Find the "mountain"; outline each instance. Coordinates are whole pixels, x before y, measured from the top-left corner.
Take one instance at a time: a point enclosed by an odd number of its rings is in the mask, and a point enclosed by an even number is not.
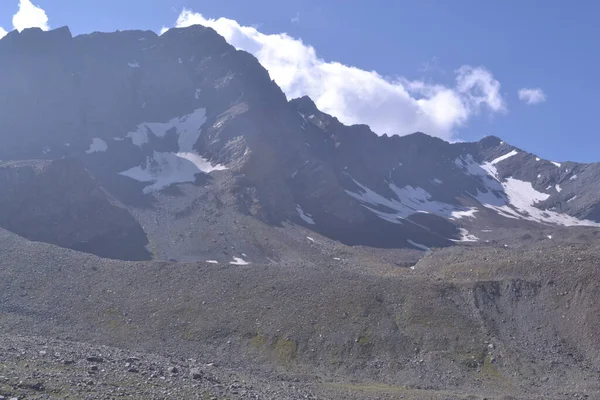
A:
[[[159,35],[149,31],[123,31],[72,36],[67,27],[45,32],[35,28],[11,32],[0,40],[0,245],[0,325],[7,334],[27,334],[181,355],[195,353],[266,377],[263,386],[282,368],[287,383],[300,379],[309,387],[326,378],[329,390],[317,385],[324,398],[365,398],[355,392],[368,387],[379,395],[387,388],[410,398],[464,398],[468,392],[499,399],[502,393],[559,398],[600,390],[589,383],[599,367],[595,335],[597,238],[600,224],[600,164],[547,161],[492,136],[473,143],[449,143],[419,132],[406,136],[378,136],[365,125],[347,126],[319,110],[309,97],[289,100],[252,55],[235,49],[212,29],[194,25]],[[552,380],[543,387],[528,388],[540,378]],[[356,379],[366,382],[362,389],[348,384]]]
[[[38,28],[12,32],[0,41],[0,62],[3,69],[0,118],[2,124],[0,158],[7,160],[78,158],[102,187],[126,206],[148,235],[150,251],[158,258],[191,259],[216,258],[228,244],[218,240],[214,247],[205,244],[219,234],[238,244],[249,239],[235,227],[235,220],[250,217],[272,227],[293,223],[347,245],[423,249],[465,242],[507,241],[514,236],[510,229],[550,231],[556,226],[598,226],[600,197],[597,185],[598,164],[557,163],[544,160],[490,136],[476,143],[448,143],[421,133],[400,137],[377,136],[366,126],[345,126],[333,117],[319,111],[308,97],[289,101],[253,56],[233,48],[211,29],[197,26],[171,30],[160,36],[143,30],[71,36],[67,27],[44,33]],[[277,251],[266,251],[263,244],[251,243],[242,250],[259,263],[278,257]]]

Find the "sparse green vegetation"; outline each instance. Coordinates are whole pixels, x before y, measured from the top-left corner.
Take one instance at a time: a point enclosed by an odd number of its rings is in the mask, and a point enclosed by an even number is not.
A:
[[[371,332],[368,330],[366,331],[358,337],[357,342],[360,346],[365,347],[372,345]]]
[[[279,336],[274,338],[270,341],[267,336],[261,333],[258,333],[250,339],[251,346],[255,349],[266,352],[266,354],[278,362],[285,364],[293,360],[297,354],[297,345],[295,341],[289,338]]]
[[[259,333],[252,337],[251,342],[252,346],[257,349],[263,346],[267,343],[267,339],[265,335]]]
[[[506,381],[506,379],[500,372],[495,364],[492,356],[488,354],[484,358],[483,364],[481,367],[481,374],[489,378],[496,379],[501,379]]]
[[[277,357],[279,361],[286,363],[292,361],[296,357],[297,351],[297,346],[295,341],[289,338],[278,337],[274,345],[274,350]]]

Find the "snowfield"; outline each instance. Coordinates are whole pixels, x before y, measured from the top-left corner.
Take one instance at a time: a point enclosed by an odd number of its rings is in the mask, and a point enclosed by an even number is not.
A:
[[[144,194],[161,190],[173,184],[194,182],[197,174],[202,173],[208,174],[213,171],[226,170],[225,166],[217,164],[211,164],[207,159],[196,153],[193,147],[200,135],[202,127],[206,121],[206,111],[203,107],[186,116],[174,118],[165,123],[155,122],[145,122],[138,125],[136,130],[126,135],[133,143],[141,148],[149,141],[149,134],[159,138],[164,138],[168,131],[174,131],[177,135],[179,152],[155,152],[146,158],[145,164],[120,172],[120,174],[141,182],[147,182],[152,183],[143,189]]]
[[[103,140],[99,138],[93,138],[89,148],[86,152],[88,154],[96,153],[99,152],[103,152],[107,151],[108,147],[107,143]]]

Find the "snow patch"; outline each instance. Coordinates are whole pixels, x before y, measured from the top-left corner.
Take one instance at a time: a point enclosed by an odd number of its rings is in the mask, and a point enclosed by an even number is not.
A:
[[[242,266],[244,265],[248,265],[251,263],[243,259],[238,257],[233,257],[233,261],[229,262],[229,264],[234,265]]]
[[[200,108],[190,114],[174,118],[167,122],[144,122],[138,125],[136,130],[125,135],[136,145],[142,147],[147,143],[150,134],[162,139],[170,130],[176,133],[179,150],[175,152],[154,152],[152,156],[148,157],[143,165],[134,167],[120,173],[120,174],[142,182],[149,182],[153,184],[143,189],[144,193],[151,193],[162,189],[172,184],[179,183],[194,182],[197,173],[209,173],[216,170],[225,170],[225,166],[212,164],[206,159],[195,152],[193,148],[200,135],[202,127],[206,121],[206,109]]]
[[[308,236],[305,238],[314,243],[316,243],[315,239],[311,238],[313,237],[308,237]]]
[[[206,159],[194,153],[184,152],[176,153],[155,151],[152,156],[147,157],[146,161],[144,166],[136,166],[120,173],[120,174],[141,182],[151,182],[152,184],[144,188],[143,192],[147,194],[161,190],[173,184],[180,183],[194,182],[196,174],[201,173],[209,173],[216,170],[223,170],[227,168],[219,164],[213,165]]]
[[[469,153],[468,155],[458,158],[454,160],[455,165],[464,170],[469,174],[474,176],[478,176],[485,177],[489,175],[487,170],[483,166],[478,164]],[[489,163],[483,165],[489,165]]]
[[[392,183],[388,185],[389,189],[393,192],[394,198],[389,199],[381,195],[360,183],[348,175],[360,191],[356,192],[345,190],[347,194],[359,201],[361,205],[372,212],[380,218],[393,223],[402,224],[402,220],[416,213],[432,213],[443,217],[455,219],[466,217],[473,217],[476,209],[456,206],[432,200],[430,194],[422,188],[408,185],[401,188]]]
[[[409,239],[407,239],[407,242],[411,245],[419,249],[420,250],[428,252],[432,250],[430,248],[426,246],[415,242]]]
[[[314,225],[315,223],[311,215],[304,212],[300,205],[296,205],[296,209],[298,213],[302,220],[309,224],[313,224]]]
[[[574,201],[577,197],[577,195],[574,196],[567,200],[567,203]]]
[[[144,122],[138,125],[136,130],[125,135],[132,140],[133,144],[141,147],[148,142],[148,134],[152,134],[156,137],[164,137],[169,130],[175,129],[178,139],[179,151],[188,152],[193,152],[193,146],[200,136],[201,128],[206,121],[206,108],[198,108],[190,114],[182,117],[176,117],[167,122]]]
[[[577,179],[578,177],[578,175],[576,174],[572,176],[568,179],[572,181]]]
[[[309,164],[310,160],[307,160],[304,164],[293,173],[291,177],[293,178],[291,179],[295,179],[300,170],[308,164]]]
[[[105,152],[108,148],[108,147],[105,141],[99,138],[93,138],[89,148],[85,153],[90,154],[98,152]]]
[[[515,150],[513,150],[508,153],[495,159],[490,162],[491,165],[494,165],[500,162],[518,154],[519,153]]]
[[[474,235],[470,234],[466,229],[460,227],[459,231],[461,238],[457,240],[453,240],[451,241],[460,242],[476,242],[480,239]]]
[[[219,164],[212,165],[208,160],[201,156],[195,153],[187,152],[180,152],[175,154],[176,156],[189,161],[194,164],[195,167],[200,171],[204,173],[209,173],[213,171],[225,170],[228,169],[224,166]]]
[[[560,193],[562,190],[562,189],[559,184],[556,184],[555,187],[556,191]]]
[[[451,214],[450,219],[454,220],[464,218],[466,217],[471,218],[475,218],[475,214],[478,210],[477,208],[473,207],[469,209],[464,211],[453,211]]]
[[[538,157],[535,158],[536,161],[540,161],[541,159]]]
[[[206,263],[213,264],[219,264],[219,262],[215,260],[206,260]]]
[[[484,193],[480,192],[474,197],[485,207],[494,210],[501,215],[507,218],[522,219],[548,224],[555,224],[567,226],[600,226],[600,223],[588,220],[580,220],[571,216],[553,211],[539,209],[534,205],[549,198],[550,194],[540,192],[534,189],[531,182],[523,181],[509,177],[502,183],[498,178],[498,174],[496,168],[490,163],[480,165],[494,180],[487,180],[488,192]],[[560,192],[560,186],[556,184],[555,188]]]
[[[542,177],[541,173],[540,175],[539,173],[537,176],[538,179],[541,179]]]
[[[551,163],[555,165],[555,166],[560,168],[561,167],[561,163],[552,161],[550,161]]]
[[[549,239],[552,239],[552,235],[547,235],[548,240]]]

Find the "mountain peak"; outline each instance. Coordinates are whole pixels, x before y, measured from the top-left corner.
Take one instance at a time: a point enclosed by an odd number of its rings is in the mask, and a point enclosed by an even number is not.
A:
[[[500,138],[496,136],[492,135],[488,135],[481,139],[476,143],[478,143],[485,147],[493,147],[498,146],[504,144],[504,141]]]
[[[54,45],[58,43],[71,41],[72,35],[68,26],[64,26],[48,31],[44,31],[37,27],[29,28],[25,29],[20,32],[17,29],[10,32],[4,37],[0,41],[2,44],[7,43],[17,43],[21,46],[25,45],[34,46],[38,45],[46,47]]]
[[[314,102],[309,96],[306,95],[301,97],[290,100],[289,103],[293,105],[299,112],[304,113],[309,113],[320,112]]]

